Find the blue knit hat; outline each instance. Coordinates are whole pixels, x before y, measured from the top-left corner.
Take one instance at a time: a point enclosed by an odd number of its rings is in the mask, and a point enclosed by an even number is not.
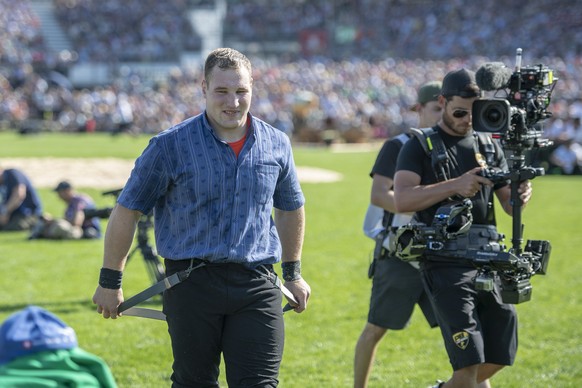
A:
[[[33,354],[41,351],[61,349],[70,349],[78,346],[76,335],[73,329],[67,325],[57,317],[51,313],[37,306],[28,306],[28,307],[9,316],[0,327],[0,364],[7,363],[18,357]]]

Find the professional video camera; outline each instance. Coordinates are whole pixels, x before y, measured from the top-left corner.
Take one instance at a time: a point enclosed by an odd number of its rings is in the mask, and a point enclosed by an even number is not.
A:
[[[506,236],[499,234],[493,226],[481,226],[477,228],[472,225],[472,203],[468,198],[460,202],[452,201],[438,209],[430,226],[420,223],[412,223],[398,228],[390,242],[389,252],[404,261],[417,261],[424,255],[430,256],[432,260],[452,262],[462,261],[479,268],[475,281],[476,290],[493,291],[495,274],[501,279],[501,295],[504,303],[517,304],[531,300],[532,289],[530,278],[536,274],[546,274],[551,247],[548,241],[528,240],[524,251],[516,255],[514,250],[507,251],[505,245],[501,244]]]
[[[444,246],[444,242],[453,239],[457,236],[462,234],[467,233],[472,223],[472,203],[468,198],[460,202],[456,201],[447,204],[438,208],[430,227],[422,223],[410,223],[396,229],[393,238],[389,240],[389,252],[404,261],[416,261],[425,253],[426,249],[441,250]]]
[[[531,300],[532,286],[529,278],[537,274],[546,275],[551,249],[550,241],[534,240],[528,240],[524,251],[517,254],[511,251],[490,251],[474,249],[469,249],[463,256],[468,258],[479,267],[479,272],[475,280],[475,285],[477,290],[492,291],[494,282],[494,270],[499,275],[501,282],[501,295],[504,303],[517,304]]]
[[[137,243],[136,247],[128,254],[128,262],[138,250],[142,254],[150,280],[155,283],[165,278],[165,271],[160,259],[157,254],[154,248],[149,241],[149,232],[153,224],[151,211],[149,214],[141,216],[137,224],[137,236],[136,234]],[[108,207],[97,209],[84,209],[85,217],[90,217],[109,218],[113,208]],[[124,188],[121,188],[101,193],[105,196],[113,196],[118,198]]]
[[[558,79],[554,77],[553,70],[541,64],[528,67],[521,67],[522,51],[519,47],[516,54],[516,63],[514,73],[501,63],[487,63],[476,71],[476,80],[478,85],[482,90],[495,91],[494,98],[475,101],[472,109],[473,127],[476,131],[493,133],[500,139],[504,149],[519,151],[546,146],[552,144],[547,139],[541,139],[542,129],[537,124],[541,121],[553,115],[547,109],[551,101],[551,95]]]
[[[521,222],[521,213],[522,203],[518,190],[521,183],[544,174],[544,169],[526,166],[524,152],[551,145],[550,141],[541,138],[542,130],[539,122],[553,115],[547,109],[550,103],[553,90],[558,79],[554,77],[553,71],[542,64],[528,67],[521,67],[522,51],[519,47],[516,52],[516,64],[513,72],[501,63],[491,63],[483,65],[476,73],[477,84],[482,90],[495,91],[493,99],[485,99],[474,101],[472,111],[473,127],[476,131],[492,133],[492,137],[498,139],[503,149],[508,151],[509,171],[491,168],[484,169],[481,174],[496,183],[510,181],[512,206],[512,247],[508,249],[500,243],[504,236],[482,241],[482,245],[469,244],[465,246],[461,244],[454,245],[455,240],[461,241],[465,236],[461,234],[451,235],[448,240],[444,234],[436,234],[424,226],[415,226],[412,231],[401,230],[400,236],[404,247],[407,241],[406,235],[412,233],[413,237],[407,240],[416,242],[413,249],[401,248],[401,251],[413,250],[417,255],[422,249],[427,256],[439,249],[439,239],[446,238],[440,242],[447,251],[447,256],[469,261],[479,269],[475,282],[476,288],[482,290],[492,290],[496,273],[501,279],[503,302],[508,303],[520,303],[530,300],[532,290],[530,278],[536,274],[546,274],[551,248],[550,241],[528,240],[523,250],[521,246],[523,240],[522,235],[524,227]],[[479,240],[481,235],[477,234],[469,237]],[[488,231],[480,231],[482,235]]]

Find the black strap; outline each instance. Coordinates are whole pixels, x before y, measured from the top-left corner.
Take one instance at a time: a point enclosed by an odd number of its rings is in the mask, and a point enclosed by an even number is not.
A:
[[[206,265],[206,262],[201,262],[197,260],[191,260],[190,266],[186,269],[175,273],[165,278],[148,288],[121,303],[118,307],[118,313],[124,312],[128,315],[160,320],[165,320],[165,315],[162,311],[151,309],[133,307],[139,304],[186,280],[190,275],[191,272]],[[294,295],[284,286],[279,278],[273,273],[273,282],[275,286],[279,288],[284,296],[296,305],[299,305]],[[288,303],[283,307],[283,312],[295,309],[295,307]],[[262,271],[256,271],[264,275]],[[197,265],[193,264],[197,261]]]
[[[434,170],[439,181],[443,181],[447,180],[451,178],[450,165],[450,159],[447,153],[446,147],[441,137],[435,130],[428,138],[432,144],[431,161],[432,166]]]
[[[410,133],[414,135],[418,140],[427,156],[431,157],[431,164],[436,177],[438,181],[444,181],[450,179],[451,175],[450,170],[453,160],[449,156],[444,142],[439,134],[433,127],[420,129],[414,128],[410,128]],[[474,148],[476,155],[482,149],[485,155],[485,159],[487,166],[493,166],[495,162],[496,149],[490,136],[485,133],[474,131]],[[489,201],[490,205],[488,206],[487,219],[489,223],[495,224],[495,216],[494,207],[492,206],[493,200],[491,191]],[[459,168],[455,164],[454,168]]]
[[[491,138],[487,133],[479,132],[475,132],[478,138],[478,142],[482,147],[485,154],[485,160],[488,166],[491,166],[495,164],[495,147]]]
[[[441,137],[435,129],[431,127],[418,129],[416,128],[411,128],[410,131],[418,140],[427,156],[431,157],[431,164],[436,177],[438,181],[444,181],[450,179],[450,167],[449,165],[450,159],[447,153],[446,147]]]
[[[194,260],[192,260],[190,266],[186,269],[175,273],[165,278],[148,288],[121,303],[118,307],[118,312],[122,312],[127,310],[132,307],[149,299],[152,297],[161,293],[165,290],[170,288],[180,283],[189,277],[190,273],[194,270],[202,267],[207,264],[204,262],[200,262],[194,267]]]

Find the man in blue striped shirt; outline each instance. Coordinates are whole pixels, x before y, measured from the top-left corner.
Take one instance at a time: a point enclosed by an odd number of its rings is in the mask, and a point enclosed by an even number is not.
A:
[[[295,297],[294,311],[301,312],[306,308],[311,288],[301,277],[300,262],[304,233],[304,197],[299,184],[289,139],[283,132],[249,114],[252,94],[252,70],[250,61],[236,50],[225,48],[212,51],[206,59],[202,87],[206,102],[206,111],[154,136],[138,160],[110,217],[105,237],[104,261],[98,286],[93,299],[99,313],[106,318],[118,318],[118,305],[123,301],[121,277],[139,218],[153,209],[157,252],[165,259],[167,276],[203,262],[202,267],[191,272],[188,279],[165,292],[163,302],[174,355],[172,387],[217,386],[221,353],[226,364],[228,386],[276,387],[284,342],[284,325],[281,306],[282,300],[272,265],[280,261],[286,286]]]

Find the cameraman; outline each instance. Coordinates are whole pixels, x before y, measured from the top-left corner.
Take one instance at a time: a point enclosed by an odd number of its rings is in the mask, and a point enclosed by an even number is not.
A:
[[[490,180],[478,175],[483,167],[498,167],[505,171],[508,167],[503,152],[497,143],[492,142],[495,152],[491,165],[487,166],[479,141],[472,128],[471,115],[473,102],[481,97],[481,92],[475,81],[475,74],[465,69],[449,72],[444,78],[439,100],[443,110],[442,118],[434,128],[442,140],[448,159],[449,176],[440,181],[431,161],[418,139],[414,138],[407,142],[399,155],[394,184],[396,211],[401,212],[415,212],[415,221],[431,225],[436,209],[453,198],[470,198],[473,204],[472,212],[473,222],[467,241],[471,241],[471,234],[480,227],[495,228],[493,197],[494,192],[505,212],[512,215],[510,188],[505,181],[495,185]],[[425,255],[421,263],[422,276],[425,287],[436,310],[438,322],[454,373],[447,383],[440,383],[436,387],[477,387],[505,366],[513,364],[517,348],[517,315],[513,305],[503,304],[501,300],[498,277],[493,291],[477,291],[474,284],[477,271],[469,260],[465,261],[455,258],[451,251],[447,259],[446,250],[437,256],[434,251]],[[519,199],[526,205],[532,194],[530,181],[523,181],[518,189]]]
[[[385,248],[372,264],[373,272],[372,288],[368,319],[356,345],[354,361],[354,388],[366,387],[378,344],[388,330],[402,330],[407,326],[412,315],[414,306],[418,304],[431,327],[437,327],[436,319],[430,303],[423,288],[418,269],[413,266],[387,254]],[[406,224],[410,219],[410,215],[395,214],[392,185],[398,153],[403,145],[409,138],[410,134],[402,134],[385,142],[380,151],[370,174],[372,178],[371,205],[378,206],[383,216],[391,221],[388,227]],[[437,100],[441,87],[441,82],[434,81],[424,84],[419,88],[417,102],[411,109],[419,114],[418,128],[433,126],[441,117],[442,108]],[[381,236],[376,237],[378,244],[383,244],[386,234],[380,231]]]

